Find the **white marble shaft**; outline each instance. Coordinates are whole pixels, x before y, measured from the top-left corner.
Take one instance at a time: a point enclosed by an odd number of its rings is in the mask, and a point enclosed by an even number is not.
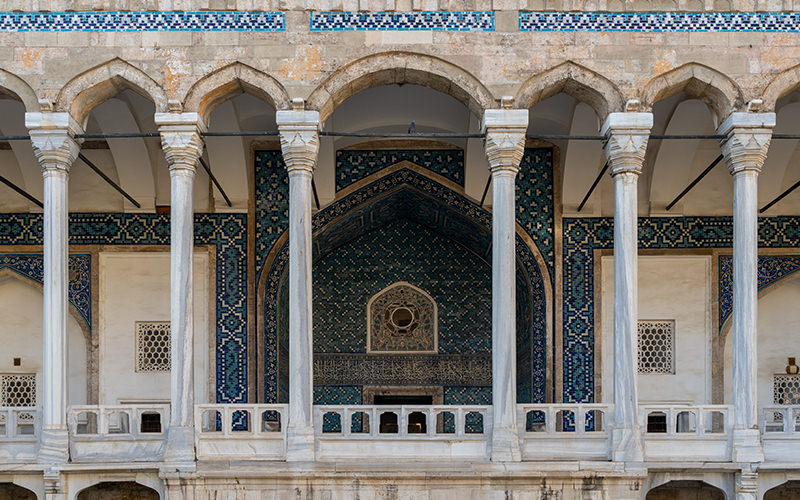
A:
[[[193,202],[193,185],[197,162],[204,148],[200,133],[206,129],[197,113],[157,113],[156,120],[161,137],[161,144],[169,167],[171,183],[170,278],[171,365],[171,409],[165,460],[171,462],[190,462],[194,460],[194,376],[193,285],[193,251],[194,245]]]
[[[638,421],[637,370],[638,277],[637,190],[638,177],[642,170],[649,134],[653,122],[651,113],[610,113],[600,132],[606,137],[605,152],[614,184],[614,337],[614,427],[612,433],[612,460],[642,461],[643,453]]]
[[[277,123],[279,130],[283,157],[289,176],[289,399],[286,458],[290,461],[304,461],[313,460],[315,455],[313,416],[313,381],[312,360],[313,356],[312,317],[312,187],[311,182],[319,148],[319,112],[297,109],[277,112]]]
[[[68,441],[66,415],[68,398],[67,383],[67,345],[66,324],[68,301],[68,185],[69,171],[80,150],[80,145],[73,137],[83,131],[68,113],[26,113],[26,126],[29,130],[35,155],[42,168],[43,178],[44,205],[43,256],[44,261],[43,292],[44,303],[43,320],[43,357],[42,430],[39,460],[44,463],[57,463],[66,462],[68,458]]]
[[[734,461],[753,462],[763,460],[758,428],[757,387],[757,299],[758,209],[757,196],[758,176],[765,161],[775,121],[775,113],[732,113],[718,129],[718,134],[725,136],[721,143],[721,149],[734,182],[733,223],[734,234],[733,253],[732,377],[732,399],[734,406]]]
[[[501,109],[485,111],[482,128],[486,136],[485,143],[493,187],[492,226],[492,402],[493,406],[491,456],[492,461],[521,461],[521,455],[516,416],[516,332],[515,225],[515,182],[524,150],[528,119],[528,110]]]

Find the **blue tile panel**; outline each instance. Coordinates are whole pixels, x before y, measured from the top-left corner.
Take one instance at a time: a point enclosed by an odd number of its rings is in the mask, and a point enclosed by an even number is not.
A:
[[[563,363],[564,382],[562,388],[564,401],[592,401],[594,397],[594,249],[613,249],[613,218],[563,218],[563,325]],[[730,217],[701,217],[665,218],[640,218],[638,224],[639,248],[667,249],[672,248],[731,248],[733,241],[733,225]],[[800,217],[772,217],[759,219],[759,246],[763,248],[786,248],[800,246]]]
[[[441,236],[456,241],[487,262],[490,258],[491,232],[491,215],[473,202],[428,178],[405,168],[364,186],[319,212],[313,218],[314,242],[314,262],[319,262],[333,249],[338,248],[363,233],[382,228],[399,217],[409,219]],[[279,177],[282,166],[278,152],[256,152],[256,214],[257,240],[266,234],[263,229],[273,232],[256,245],[257,272],[266,272],[265,281],[265,401],[282,401],[286,385],[283,379],[288,372],[283,361],[285,339],[278,333],[285,331],[286,322],[281,318],[286,308],[279,303],[286,300],[283,283],[288,261],[288,249],[280,237],[286,226],[285,211],[288,189]],[[520,372],[520,402],[544,401],[546,333],[545,319],[547,314],[542,275],[532,252],[518,236],[517,241],[518,277],[518,319],[519,327],[520,364],[527,372]],[[518,204],[527,207],[540,203],[532,199],[542,194],[540,182],[552,184],[552,156],[540,152],[538,158],[528,160],[531,172],[547,164],[548,171],[534,172],[524,184]],[[552,255],[547,246],[552,244],[552,204],[529,212],[521,223],[535,231],[531,238],[538,243],[542,240],[546,247],[543,254]],[[272,252],[273,257],[269,269],[263,268],[266,256]],[[544,191],[552,193],[552,185]]]
[[[389,150],[367,151],[338,150],[336,154],[336,188],[337,192],[387,167],[394,165],[403,161],[407,161],[423,167],[452,181],[460,186],[464,187],[464,155],[463,150]]]
[[[69,302],[79,314],[91,334],[92,330],[91,283],[91,256],[86,254],[70,254],[68,258],[69,273],[68,296]],[[36,282],[43,283],[43,256],[39,254],[0,254],[0,270],[8,269]]]
[[[598,12],[519,12],[519,31],[615,31],[638,32],[776,32],[795,33],[800,31],[800,13],[760,12],[729,12],[699,13],[677,12],[648,13]]]
[[[188,12],[184,11],[166,12],[149,12],[90,11],[86,12],[19,13],[11,12],[0,12],[0,32],[16,32],[81,31],[102,32],[183,31],[264,31],[268,32],[285,31],[285,14],[281,12],[251,12],[217,11]]]
[[[245,214],[202,213],[195,215],[194,229],[196,245],[214,245],[216,249],[216,358],[217,402],[247,402],[247,220]],[[170,234],[169,214],[128,214],[76,213],[69,216],[69,243],[75,245],[169,245]],[[42,218],[40,214],[0,214],[0,245],[42,245]]]
[[[757,284],[759,292],[786,277],[795,273],[800,270],[800,255],[762,255],[758,257],[757,270]],[[720,333],[724,324],[731,315],[733,308],[733,259],[731,255],[720,255],[718,263],[719,281],[719,323]]]
[[[425,11],[403,12],[310,12],[310,31],[494,31],[494,11]]]

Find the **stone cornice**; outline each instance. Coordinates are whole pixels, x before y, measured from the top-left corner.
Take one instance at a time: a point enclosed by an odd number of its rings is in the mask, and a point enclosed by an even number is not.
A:
[[[726,137],[720,141],[725,162],[728,167],[730,173],[734,175],[740,172],[749,171],[760,172],[765,162],[776,120],[776,113],[751,113],[737,112],[730,115],[719,127],[718,134]]]
[[[653,117],[651,113],[633,112],[610,113],[601,129],[601,135],[605,136],[606,140],[604,148],[612,176],[623,173],[631,173],[637,175],[641,173],[649,136],[653,123]]]

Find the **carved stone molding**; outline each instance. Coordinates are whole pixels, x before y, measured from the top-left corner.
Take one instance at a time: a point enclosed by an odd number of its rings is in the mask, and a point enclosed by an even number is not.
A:
[[[161,144],[171,173],[186,172],[194,173],[198,159],[203,153],[203,142],[201,134],[206,130],[205,124],[198,113],[190,113],[156,113],[155,122],[159,129],[161,137]]]
[[[485,111],[482,126],[482,130],[485,135],[485,147],[490,170],[493,174],[505,172],[516,175],[524,152],[526,135],[528,124],[528,111],[517,109],[494,109]]]
[[[25,123],[28,128],[35,156],[42,168],[44,175],[49,171],[68,172],[72,164],[78,156],[80,149],[80,141],[75,139],[75,135],[81,134],[83,131],[76,121],[66,112],[55,113],[51,112],[25,113]]]
[[[318,111],[310,111],[299,109],[277,111],[276,120],[280,134],[281,150],[289,175],[296,173],[311,173],[316,165],[319,146],[319,134],[320,120]]]
[[[776,121],[775,113],[732,113],[718,129],[718,134],[726,137],[720,141],[725,162],[731,174],[747,171],[760,172],[765,162],[772,134]]]
[[[610,113],[601,129],[601,134],[607,138],[604,148],[612,176],[623,173],[631,173],[637,175],[641,173],[647,147],[650,130],[653,124],[653,117],[651,113],[631,112],[624,113]]]

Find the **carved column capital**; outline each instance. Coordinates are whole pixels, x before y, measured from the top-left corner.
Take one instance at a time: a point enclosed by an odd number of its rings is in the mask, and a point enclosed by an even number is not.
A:
[[[485,135],[485,147],[490,170],[493,175],[506,173],[510,175],[516,176],[524,153],[526,135],[528,124],[528,111],[519,109],[492,109],[485,111],[482,124],[482,131]]]
[[[69,173],[69,169],[79,154],[81,141],[74,137],[84,132],[74,119],[66,112],[38,112],[25,114],[25,124],[28,129],[35,156],[40,164],[44,175],[53,172]]]
[[[167,161],[171,174],[193,174],[196,169],[197,162],[203,151],[203,140],[201,134],[206,131],[206,125],[198,113],[156,113],[155,122],[158,127],[161,138],[161,145]]]
[[[753,113],[737,112],[731,114],[719,127],[718,134],[726,137],[720,141],[725,162],[732,175],[745,171],[754,171],[759,174],[764,164],[772,135],[772,130],[776,123],[776,113]]]
[[[610,171],[612,176],[623,173],[629,173],[637,175],[641,173],[646,152],[649,135],[653,124],[653,117],[652,113],[632,112],[609,113],[601,129],[601,133],[606,139],[604,148]]]
[[[300,109],[281,110],[276,113],[276,120],[280,135],[280,139],[283,158],[290,175],[296,174],[311,175],[316,165],[319,148],[319,137],[320,121],[319,112]]]

